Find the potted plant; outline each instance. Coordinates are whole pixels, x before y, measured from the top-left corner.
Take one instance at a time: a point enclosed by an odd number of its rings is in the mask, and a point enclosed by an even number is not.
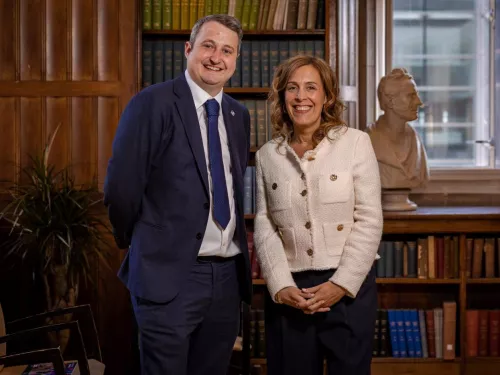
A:
[[[6,242],[0,247],[5,257],[18,257],[29,264],[42,280],[45,293],[46,311],[73,306],[77,303],[80,283],[93,282],[91,271],[94,259],[99,259],[105,266],[108,250],[106,239],[109,228],[100,218],[96,205],[102,201],[96,184],[77,187],[71,175],[71,168],[66,167],[56,172],[54,165],[49,165],[48,159],[55,136],[59,128],[58,126],[45,148],[42,157],[31,157],[32,164],[21,170],[25,178],[14,184],[9,190],[10,199],[5,207],[0,213],[0,217],[9,223],[9,235]],[[62,331],[49,338],[64,351],[69,339],[69,332]],[[63,316],[62,319],[70,320],[72,316]]]

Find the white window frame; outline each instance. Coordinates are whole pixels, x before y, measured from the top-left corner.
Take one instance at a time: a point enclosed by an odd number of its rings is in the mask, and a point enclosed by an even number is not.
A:
[[[365,39],[367,51],[373,51],[371,58],[373,59],[375,65],[374,69],[375,77],[367,79],[367,95],[373,96],[366,99],[367,122],[373,122],[381,113],[376,92],[376,88],[382,77],[392,69],[392,4],[393,0],[367,0],[367,9],[373,9],[372,13],[367,15],[368,23],[375,23],[375,34],[372,38],[368,34],[362,39]],[[418,194],[500,194],[500,169],[494,167],[494,152],[490,152],[490,167],[464,168],[438,168],[434,167],[430,169],[430,180],[426,187],[413,189],[412,192]],[[491,134],[493,134],[495,122],[494,110],[495,106],[494,85],[494,64],[491,64],[490,73],[490,99],[489,103],[492,109],[489,114],[489,119]],[[491,26],[490,50],[492,58],[494,57],[494,22]],[[490,8],[495,9],[495,0],[490,0]],[[367,69],[366,76],[373,75],[373,70]]]

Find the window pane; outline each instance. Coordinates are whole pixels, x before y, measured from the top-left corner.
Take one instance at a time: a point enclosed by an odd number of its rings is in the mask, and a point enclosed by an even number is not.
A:
[[[495,30],[495,52],[494,56],[495,62],[495,120],[494,135],[497,151],[500,146],[500,27],[497,22]],[[498,23],[500,21],[500,0],[495,0],[495,17]],[[500,169],[500,154],[498,151],[496,154],[496,167]]]
[[[425,107],[420,110],[419,119],[411,123],[421,136],[427,151],[430,166],[436,167],[446,167],[455,166],[464,167],[491,166],[490,149],[476,140],[488,140],[490,136],[489,94],[490,24],[486,16],[488,9],[488,0],[393,0],[393,67],[404,67],[412,74]]]

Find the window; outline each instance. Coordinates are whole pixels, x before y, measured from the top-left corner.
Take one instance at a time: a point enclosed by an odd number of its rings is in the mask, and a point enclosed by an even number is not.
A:
[[[462,168],[495,167],[495,149],[490,141],[494,135],[494,121],[492,100],[494,96],[492,70],[491,63],[495,54],[496,65],[500,65],[500,46],[493,50],[492,35],[494,17],[490,10],[490,0],[392,0],[392,67],[404,67],[412,74],[425,107],[420,110],[418,120],[411,123],[420,135],[427,151],[429,165],[434,168]],[[500,90],[500,79],[497,77],[496,91]],[[496,46],[500,44],[497,37]]]

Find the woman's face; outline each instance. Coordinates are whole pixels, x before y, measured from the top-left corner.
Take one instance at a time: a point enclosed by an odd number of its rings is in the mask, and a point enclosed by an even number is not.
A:
[[[302,130],[312,128],[317,129],[321,122],[321,115],[324,103],[326,102],[326,96],[319,72],[311,65],[306,65],[297,69],[290,77],[285,89],[285,106],[288,114],[294,126],[294,130],[299,132]]]

